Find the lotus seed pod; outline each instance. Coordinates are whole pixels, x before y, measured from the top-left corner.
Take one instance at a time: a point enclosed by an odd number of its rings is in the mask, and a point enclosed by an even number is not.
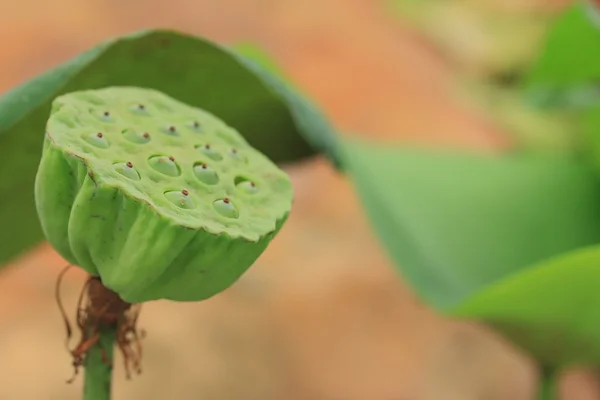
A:
[[[229,287],[254,263],[283,225],[291,208],[293,194],[290,178],[265,156],[250,146],[240,134],[210,113],[187,105],[154,90],[128,87],[113,87],[67,94],[55,99],[47,125],[43,152],[35,183],[36,206],[44,233],[51,244],[64,258],[102,280],[103,284],[129,302],[141,302],[159,299],[194,301],[205,299]]]

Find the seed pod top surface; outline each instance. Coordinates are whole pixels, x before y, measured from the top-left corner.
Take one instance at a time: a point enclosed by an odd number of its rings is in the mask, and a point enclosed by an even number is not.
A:
[[[97,90],[77,92],[61,96],[54,101],[51,116],[47,125],[47,137],[55,147],[82,160],[85,164],[89,175],[95,183],[115,188],[134,200],[147,204],[160,215],[183,227],[254,241],[275,230],[277,221],[285,217],[291,208],[292,188],[288,176],[262,154],[250,146],[240,134],[210,113],[184,104],[162,93],[149,89],[126,87],[114,87]]]

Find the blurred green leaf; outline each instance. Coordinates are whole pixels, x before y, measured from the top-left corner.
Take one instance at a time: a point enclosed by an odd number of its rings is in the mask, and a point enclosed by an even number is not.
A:
[[[499,282],[493,284],[470,298],[455,311],[455,316],[474,318],[487,323],[506,335],[515,343],[531,352],[541,364],[550,367],[558,367],[573,363],[596,365],[600,362],[600,294],[597,286],[600,281],[600,246],[587,247],[543,262],[514,274]]]
[[[451,309],[489,285],[538,261],[584,246],[600,242],[600,182],[588,167],[566,159],[537,156],[500,156],[465,154],[456,152],[410,149],[349,139],[344,146],[344,162],[377,233],[404,276],[420,296],[442,311]]]
[[[34,207],[33,184],[42,146],[43,133],[53,97],[67,92],[111,86],[128,86],[151,87],[194,106],[201,107],[215,114],[240,131],[251,144],[279,163],[300,160],[321,151],[325,152],[335,161],[335,138],[332,128],[323,116],[314,106],[252,60],[201,38],[166,30],[152,30],[139,32],[107,41],[79,55],[73,59],[7,92],[0,100],[0,170],[3,174],[0,180],[0,222],[4,228],[0,232],[0,264],[43,238]]]
[[[524,99],[521,92],[512,88],[470,80],[462,80],[459,93],[472,109],[477,110],[479,114],[483,115],[509,136],[513,145],[512,151],[552,154],[567,156],[579,156],[582,152],[582,139],[578,132],[579,119],[567,110],[549,110],[532,107],[526,99]]]
[[[577,108],[597,102],[600,98],[600,91],[598,87],[600,80],[600,9],[589,1],[580,1],[575,1],[560,14],[551,26],[537,59],[532,66],[525,81],[524,85],[534,103],[542,106],[561,107],[573,107]]]
[[[487,81],[492,80],[512,86],[514,82],[519,81],[523,73],[532,61],[535,51],[542,39],[549,22],[550,12],[541,7],[532,12],[530,7],[517,8],[500,6],[501,2],[493,0],[387,0],[390,11],[402,18],[404,24],[409,24],[418,31],[453,68],[460,75],[473,77]]]
[[[578,123],[576,132],[580,135],[585,146],[584,160],[588,162],[595,167],[597,171],[600,171],[600,103],[599,103],[585,110],[581,110],[578,114]]]
[[[314,150],[324,153],[336,168],[342,169],[338,152],[337,136],[322,113],[309,101],[307,96],[299,90],[278,65],[268,55],[263,49],[256,45],[248,43],[242,43],[234,46],[234,50],[240,59],[244,61],[244,65],[257,75],[264,83],[268,87],[285,101],[290,109],[297,129]],[[289,148],[296,149],[295,145],[291,143],[286,143]],[[276,157],[270,157],[276,161]],[[278,144],[279,146],[286,141]]]
[[[231,49],[237,53],[256,63],[266,71],[278,77],[287,81],[287,77],[283,70],[269,54],[269,53],[260,46],[254,43],[248,42],[240,42],[231,46]]]

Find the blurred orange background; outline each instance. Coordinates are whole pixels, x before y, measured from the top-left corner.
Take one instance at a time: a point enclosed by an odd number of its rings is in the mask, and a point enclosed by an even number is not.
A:
[[[151,302],[144,306],[140,324],[149,333],[144,343],[144,373],[127,383],[121,363],[115,367],[115,399],[288,400],[533,400],[538,376],[534,363],[495,334],[475,324],[447,320],[430,311],[412,295],[376,241],[347,180],[321,159],[288,168],[298,197],[290,221],[263,257],[238,283],[224,293],[202,303]],[[0,1],[0,52],[2,59],[0,87],[3,91],[110,36],[148,27],[171,27],[222,42],[253,41],[266,48],[296,83],[323,107],[341,131],[364,134],[384,140],[417,141],[430,144],[467,146],[484,151],[495,151],[505,140],[501,132],[452,96],[452,74],[442,58],[376,0],[132,0],[124,2],[113,0]],[[0,277],[0,400],[80,399],[82,377],[71,386],[64,383],[71,375],[70,358],[63,344],[65,333],[53,295],[56,276],[65,263],[45,244],[14,262]],[[600,399],[588,376],[579,374],[565,388],[572,400]],[[63,286],[63,300],[73,311],[84,274],[72,273]],[[516,10],[527,2],[509,2]]]

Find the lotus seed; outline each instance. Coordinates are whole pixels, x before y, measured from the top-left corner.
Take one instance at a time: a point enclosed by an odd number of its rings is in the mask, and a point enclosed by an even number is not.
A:
[[[136,181],[140,180],[140,176],[138,172],[133,168],[133,163],[129,162],[125,163],[118,163],[114,165],[116,171],[120,173],[122,175],[128,178]]]
[[[163,128],[163,132],[169,135],[176,136],[178,133],[176,127],[172,125],[170,125],[168,126]]]
[[[221,215],[228,218],[238,218],[239,214],[237,208],[233,204],[229,198],[224,198],[214,202],[213,205],[214,209]]]
[[[199,147],[200,151],[213,160],[218,161],[222,160],[223,157],[216,151],[213,148],[210,144],[206,144],[203,146]]]
[[[126,129],[122,131],[123,135],[124,138],[134,143],[143,144],[148,143],[150,140],[150,135],[146,132],[141,134],[138,132],[134,130],[128,129]]]
[[[244,192],[249,194],[253,194],[257,192],[259,190],[258,189],[253,181],[244,180],[237,184],[237,188],[238,188]]]
[[[195,205],[191,198],[187,195],[189,194],[187,190],[183,190],[181,191],[169,191],[164,194],[167,199],[172,203],[177,206],[184,209],[191,209],[195,208]]]
[[[113,122],[111,115],[109,111],[98,112],[98,111],[94,109],[89,109],[90,113],[94,115],[95,117],[104,122]]]
[[[242,155],[240,153],[237,149],[234,148],[229,151],[230,156],[234,159],[238,161],[246,161],[246,158]]]
[[[209,185],[213,185],[219,182],[218,174],[214,170],[203,163],[204,164],[197,164],[194,168],[194,172],[196,177],[202,182]]]
[[[199,122],[195,121],[192,122],[187,124],[186,124],[189,128],[196,132],[202,132],[201,126]]]
[[[99,133],[96,133],[84,136],[84,140],[90,144],[96,147],[105,149],[109,147],[109,143],[101,132],[97,132]]]
[[[153,156],[148,161],[150,166],[155,170],[165,175],[175,177],[180,175],[180,171],[179,167],[175,162],[174,156],[167,157],[163,156]]]
[[[145,105],[141,104],[137,104],[131,107],[131,109],[132,112],[142,115],[147,115],[147,111]]]

